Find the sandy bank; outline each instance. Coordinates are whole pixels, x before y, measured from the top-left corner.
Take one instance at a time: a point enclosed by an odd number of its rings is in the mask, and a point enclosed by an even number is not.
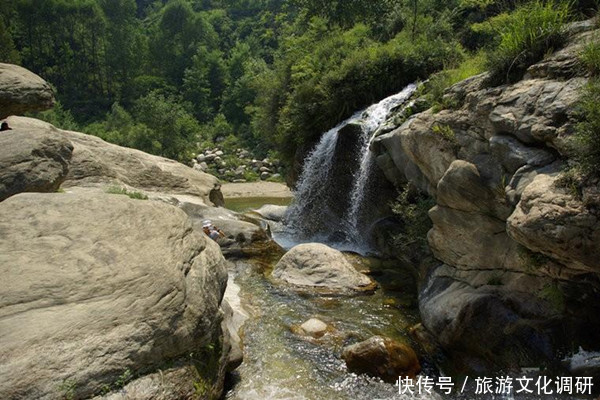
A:
[[[294,196],[291,191],[284,183],[268,182],[262,182],[234,183],[224,183],[221,189],[225,198],[235,198],[258,197],[285,198],[290,198]]]

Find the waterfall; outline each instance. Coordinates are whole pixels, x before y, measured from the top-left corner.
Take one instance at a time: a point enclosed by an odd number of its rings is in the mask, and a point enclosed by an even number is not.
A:
[[[292,242],[315,241],[339,245],[343,243],[350,248],[364,247],[364,235],[360,232],[359,223],[362,208],[365,201],[374,160],[369,150],[372,139],[378,128],[385,122],[392,110],[406,103],[416,89],[416,85],[411,84],[399,93],[389,97],[376,104],[358,112],[332,129],[323,134],[319,142],[306,158],[296,189],[294,202],[290,207],[285,219],[286,230],[293,238]],[[350,124],[359,124],[360,128],[354,149],[355,153],[351,155],[351,162],[341,166],[335,164],[335,160],[340,134]],[[348,184],[342,185],[338,176],[334,176],[333,171],[337,168],[349,179]],[[342,210],[338,210],[341,204],[346,207]]]
[[[350,200],[351,207],[347,215],[346,219],[351,229],[351,232],[355,242],[364,239],[359,233],[359,220],[361,208],[363,207],[371,173],[371,169],[375,161],[373,155],[369,150],[376,131],[386,120],[391,110],[405,103],[416,90],[416,85],[410,84],[398,94],[389,97],[376,104],[369,107],[363,114],[362,134],[360,153],[361,155],[359,168],[355,176],[353,187],[350,195],[351,201]]]
[[[304,216],[314,211],[315,206],[322,202],[328,196],[327,183],[329,180],[332,168],[333,158],[337,142],[337,136],[339,131],[349,123],[359,118],[362,111],[347,119],[325,133],[321,138],[319,142],[307,157],[294,194],[296,199],[289,209],[285,219],[290,231],[296,235],[303,236],[304,227],[303,226]]]

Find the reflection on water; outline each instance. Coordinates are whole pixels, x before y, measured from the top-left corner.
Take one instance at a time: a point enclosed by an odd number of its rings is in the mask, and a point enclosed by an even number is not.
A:
[[[291,202],[293,198],[267,197],[253,197],[249,198],[225,198],[225,207],[233,211],[240,212],[244,212],[252,210],[257,209],[266,204],[270,204],[284,206],[288,206]]]

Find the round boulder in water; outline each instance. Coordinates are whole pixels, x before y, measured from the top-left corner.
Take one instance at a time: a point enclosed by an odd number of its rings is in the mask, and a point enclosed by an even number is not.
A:
[[[348,370],[355,373],[368,375],[380,378],[386,382],[393,383],[397,381],[398,377],[406,377],[414,379],[421,369],[418,359],[413,349],[409,346],[395,341],[389,338],[380,336],[374,336],[367,340],[344,348],[342,353],[342,357],[346,363]]]
[[[300,289],[314,289],[319,292],[338,294],[373,291],[377,285],[369,277],[357,271],[341,252],[319,243],[300,244],[293,248],[285,254],[275,267],[272,276],[277,279],[283,281]]]
[[[282,221],[287,211],[288,207],[284,206],[270,204],[266,204],[258,209],[252,210],[258,214],[265,219],[278,222]]]
[[[326,334],[334,331],[333,327],[320,320],[316,318],[312,318],[300,325],[301,326],[295,325],[291,326],[291,331],[299,335],[316,339],[322,338]]]

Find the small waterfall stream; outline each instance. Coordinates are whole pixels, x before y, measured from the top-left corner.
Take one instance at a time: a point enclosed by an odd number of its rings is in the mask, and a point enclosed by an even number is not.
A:
[[[358,172],[355,177],[353,186],[350,197],[351,199],[351,207],[348,213],[347,219],[351,228],[353,233],[359,232],[359,221],[360,211],[364,203],[365,195],[367,191],[371,169],[375,161],[373,156],[369,149],[375,133],[381,124],[385,122],[391,110],[406,102],[416,89],[416,85],[411,84],[397,94],[389,97],[370,107],[364,113],[364,121],[362,125],[363,134],[360,154],[362,155]],[[363,239],[358,234],[354,241],[359,241]]]
[[[375,133],[390,115],[391,111],[405,104],[416,89],[416,85],[411,84],[398,93],[356,113],[352,116],[324,134],[319,142],[306,159],[295,193],[295,201],[290,207],[285,220],[290,243],[297,242],[313,241],[329,243],[339,248],[361,252],[366,252],[368,248],[360,222],[361,212],[367,196],[370,178],[375,160],[369,149]],[[333,174],[336,149],[341,132],[351,124],[361,125],[355,153],[352,158],[353,165],[345,165],[344,174],[352,174],[349,187],[338,188],[341,184]],[[334,210],[342,204],[348,204],[343,211]]]

